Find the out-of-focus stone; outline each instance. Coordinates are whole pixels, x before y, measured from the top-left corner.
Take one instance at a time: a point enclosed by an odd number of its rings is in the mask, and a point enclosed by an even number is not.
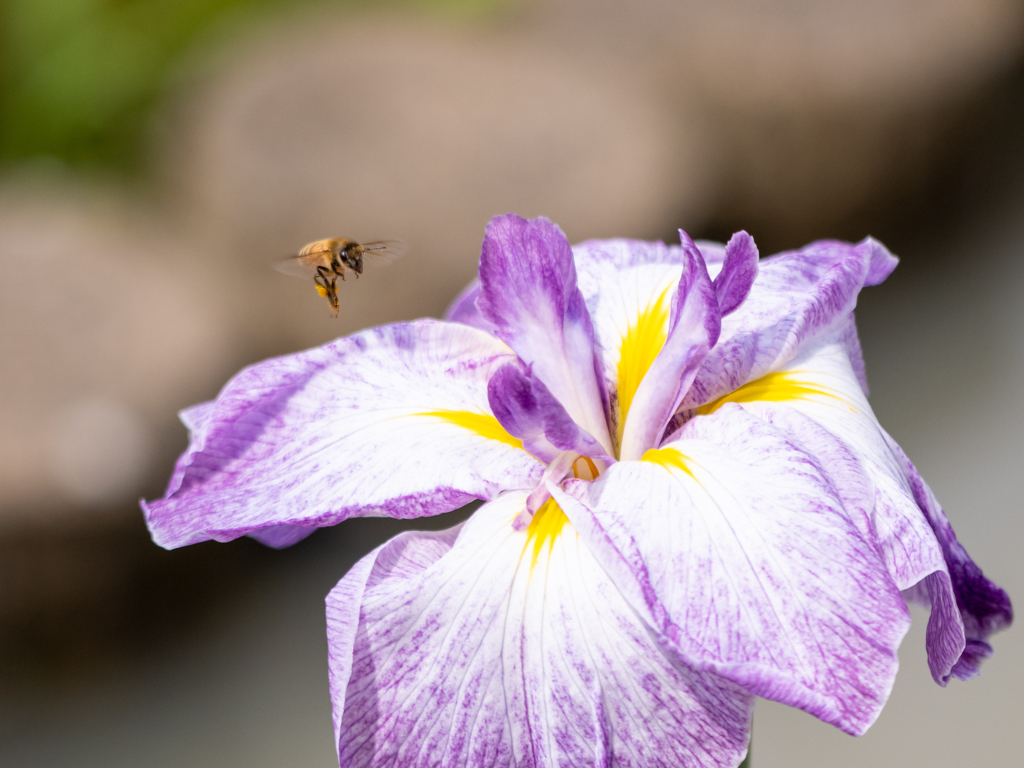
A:
[[[664,98],[703,108],[719,159],[720,189],[716,218],[797,238],[829,232],[865,204],[912,193],[929,180],[929,172],[959,121],[968,116],[980,90],[1021,57],[1024,46],[1024,5],[1017,0],[727,0],[711,3],[693,0],[535,0],[526,14],[528,24],[539,35],[559,42],[575,53],[632,71],[642,69]]]
[[[211,239],[224,243],[224,256],[247,272],[253,300],[245,325],[281,348],[308,344],[370,325],[439,313],[475,272],[484,226],[492,215],[513,211],[526,216],[546,215],[561,225],[572,240],[613,235],[659,236],[698,222],[710,197],[700,141],[688,141],[687,127],[627,74],[579,63],[516,33],[485,28],[443,27],[412,18],[313,16],[285,36],[278,30],[257,40],[206,86],[202,96],[182,103],[166,124],[172,147],[164,159],[185,207]],[[271,262],[311,240],[329,236],[405,239],[411,250],[398,264],[339,285],[342,305],[340,322],[328,321],[326,303],[315,295],[312,282],[293,285],[267,268]]]
[[[101,192],[8,184],[0,192],[0,429],[0,528],[9,525],[45,525],[81,517],[89,507],[98,512],[126,507],[169,458],[161,446],[169,435],[176,410],[209,393],[212,377],[224,377],[231,331],[224,300],[217,295],[219,279],[169,232],[146,217],[125,214],[125,208]]]

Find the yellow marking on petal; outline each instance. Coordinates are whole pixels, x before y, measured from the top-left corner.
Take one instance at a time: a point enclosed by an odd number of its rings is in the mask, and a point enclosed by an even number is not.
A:
[[[670,284],[640,312],[635,322],[629,327],[620,347],[617,388],[619,412],[616,428],[616,443],[620,446],[627,416],[635,394],[644,377],[666,341],[670,316],[670,293],[675,284]]]
[[[696,481],[696,478],[689,466],[687,462],[688,457],[678,450],[673,448],[664,448],[662,449],[649,449],[642,456],[641,461],[657,464],[667,469],[676,469],[680,470]]]
[[[788,371],[769,374],[746,384],[734,391],[698,408],[698,413],[704,415],[712,413],[727,402],[741,403],[760,401],[778,402],[799,399],[808,399],[812,396],[819,396],[841,401],[841,397],[828,387],[813,385],[802,379],[799,371]]]
[[[527,537],[526,548],[532,544],[531,571],[536,565],[545,544],[551,546],[569,520],[553,498],[549,498],[535,513],[527,529]]]
[[[443,421],[469,430],[485,438],[499,441],[518,449],[523,449],[522,441],[508,433],[494,416],[467,411],[447,410],[436,410],[415,415],[437,418]]]

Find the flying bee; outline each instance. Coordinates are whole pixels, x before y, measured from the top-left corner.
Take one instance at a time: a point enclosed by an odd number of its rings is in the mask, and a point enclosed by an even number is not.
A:
[[[312,242],[303,247],[297,254],[277,264],[277,269],[283,273],[303,277],[312,277],[318,293],[328,300],[331,310],[331,318],[337,318],[340,309],[336,283],[339,276],[344,282],[346,270],[350,270],[358,277],[362,274],[365,264],[386,265],[406,252],[407,246],[399,240],[387,240],[362,244],[345,238],[331,238]]]

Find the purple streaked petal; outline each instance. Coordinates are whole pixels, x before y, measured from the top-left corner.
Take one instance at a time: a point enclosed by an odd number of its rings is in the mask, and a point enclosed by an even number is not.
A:
[[[446,311],[443,319],[450,322],[456,322],[472,326],[492,334],[496,331],[494,324],[485,319],[476,305],[476,300],[480,294],[481,288],[480,280],[476,278],[459,294]]]
[[[957,595],[955,564],[958,556],[947,552],[942,542],[942,530],[955,541],[947,522],[935,528],[926,509],[930,503],[942,513],[923,485],[915,490],[912,479],[916,474],[902,452],[879,425],[869,405],[858,374],[859,351],[851,317],[844,329],[809,342],[785,368],[732,392],[726,399],[741,403],[750,411],[770,422],[803,445],[808,453],[820,457],[841,489],[852,484],[829,444],[839,441],[863,469],[874,490],[867,509],[869,526],[861,526],[862,533],[875,541],[897,586],[911,599],[931,607],[926,639],[929,667],[935,681],[944,686],[950,675],[977,666],[960,658],[985,658],[985,647],[971,643],[984,640],[993,629],[970,631],[971,618],[961,615],[964,600]],[[1004,593],[982,577],[972,561],[969,567],[979,577],[973,580],[992,603],[985,610],[1007,620],[1011,612]],[[793,417],[789,412],[798,412],[813,421],[817,429]],[[851,359],[851,345],[857,356]]]
[[[205,428],[215,410],[216,401],[207,401],[182,410],[179,414],[179,418],[189,431],[189,447],[177,461],[165,495],[170,496],[178,490],[188,468],[192,463],[194,454],[201,452],[205,445]],[[286,548],[302,540],[312,534],[316,529],[287,525],[276,525],[253,532],[250,536],[265,545],[274,548]]]
[[[494,371],[514,357],[495,337],[463,325],[427,320],[372,329],[299,354],[265,361],[240,372],[221,392],[203,430],[185,456],[179,486],[165,498],[143,505],[154,540],[168,548],[210,539],[223,541],[271,529],[264,537],[276,544],[286,540],[287,526],[322,527],[355,516],[413,517],[450,511],[475,498],[491,498],[508,488],[533,488],[544,467],[521,448],[521,443],[503,430],[489,412],[486,383]]]
[[[331,684],[340,765],[356,768],[394,768],[587,765],[645,766],[655,761],[692,768],[725,768],[737,765],[745,752],[753,697],[719,676],[683,665],[628,605],[588,550],[565,523],[538,540],[536,530],[513,530],[511,522],[526,501],[523,493],[511,492],[483,506],[462,527],[438,533],[404,533],[366,557],[341,581],[327,599]]]
[[[871,237],[867,237],[862,243],[870,251],[870,258],[868,272],[864,282],[864,286],[875,286],[880,284],[888,278],[898,265],[899,259],[888,250],[883,244]]]
[[[978,674],[981,661],[991,655],[991,647],[987,641],[988,636],[1009,626],[1013,619],[1012,605],[1006,592],[985,577],[981,569],[970,557],[959,541],[941,506],[912,463],[891,437],[885,435],[890,448],[899,461],[912,491],[916,502],[939,542],[947,565],[957,606],[963,620],[966,645],[949,674],[960,679],[968,679]]]
[[[705,356],[717,341],[721,326],[721,317],[715,291],[700,253],[686,234],[680,229],[684,256],[682,271],[673,301],[667,336],[663,345],[637,388],[622,434],[620,457],[624,460],[639,459],[645,451],[658,445],[666,427],[689,388]]]
[[[852,319],[848,328],[810,342],[793,361],[774,375],[785,377],[786,383],[764,391],[765,399],[773,402],[747,401],[742,388],[732,396],[744,402],[745,407],[770,422],[803,445],[810,454],[820,457],[830,454],[829,442],[839,441],[853,455],[874,488],[870,503],[865,508],[869,525],[860,527],[863,534],[876,542],[899,589],[907,591],[924,582],[920,595],[931,608],[927,634],[928,662],[935,681],[944,684],[965,646],[964,627],[957,609],[950,578],[940,545],[917,504],[902,468],[874,414],[859,383],[854,361],[849,358],[848,329],[852,327]],[[841,488],[850,484],[848,479],[836,471],[837,462],[821,459]],[[786,414],[790,411],[798,412],[819,426],[817,430]],[[758,393],[756,382],[751,387]]]
[[[499,422],[510,434],[522,440],[526,451],[548,464],[563,451],[572,451],[582,456],[607,458],[603,447],[588,433],[577,425],[540,379],[534,376],[530,368],[519,361],[513,361],[502,366],[494,373],[488,383],[488,400],[492,411]]]
[[[797,354],[801,345],[818,336],[833,332],[845,325],[856,303],[858,293],[868,279],[882,279],[892,267],[894,258],[875,241],[867,240],[855,245],[834,241],[818,241],[799,251],[780,254],[760,261],[758,275],[747,299],[740,308],[723,320],[722,333],[717,345],[707,356],[683,404],[685,410],[711,401],[783,366]]]
[[[877,717],[890,692],[897,669],[896,650],[909,625],[909,612],[874,543],[862,536],[825,468],[780,431],[729,403],[714,414],[696,417],[685,425],[680,439],[638,462],[620,461],[591,485],[571,480],[552,494],[616,584],[689,663],[720,673],[755,694],[798,707],[855,735],[863,733]]]
[[[578,286],[572,250],[562,231],[548,219],[540,218],[528,221],[513,214],[496,217],[488,224],[481,254],[480,267],[481,291],[476,303],[483,317],[495,325],[495,334],[504,341],[528,364],[575,421],[606,447],[605,453],[612,453],[605,414],[604,395],[598,376],[591,319]]]
[[[752,237],[743,230],[734,234],[726,245],[724,259],[721,271],[714,279],[714,287],[722,317],[734,312],[745,300],[757,276],[759,253]]]
[[[189,431],[189,447],[177,460],[165,494],[169,496],[180,488],[182,480],[194,454],[201,451],[205,441],[205,427],[214,409],[215,401],[209,401],[188,407],[179,412],[179,419]]]

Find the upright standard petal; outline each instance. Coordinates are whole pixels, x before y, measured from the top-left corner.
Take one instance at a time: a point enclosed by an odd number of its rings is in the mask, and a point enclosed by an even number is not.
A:
[[[488,383],[488,398],[491,409],[500,424],[512,435],[522,440],[524,449],[548,464],[562,452],[571,451],[580,456],[607,458],[604,447],[571,419],[566,411],[539,379],[532,375],[530,367],[517,360],[504,365],[494,373]]]
[[[896,261],[877,241],[866,240],[856,245],[834,241],[816,242],[799,251],[780,254],[760,261],[758,275],[746,301],[723,321],[721,336],[716,346],[707,356],[683,404],[683,408],[693,408],[714,400],[753,380],[780,368],[794,357],[802,345],[815,337],[833,332],[846,324],[862,287],[871,280],[882,280]]]
[[[752,237],[743,230],[734,234],[725,247],[724,259],[721,271],[714,279],[714,287],[722,317],[730,314],[738,308],[746,298],[757,276],[759,253]]]
[[[476,304],[484,318],[495,325],[495,333],[511,347],[565,408],[573,420],[597,439],[610,455],[612,451],[605,413],[605,397],[598,376],[591,319],[578,286],[572,250],[565,236],[557,226],[543,218],[528,221],[512,213],[492,219],[487,228],[480,259],[481,291]]]
[[[676,294],[686,257],[682,247],[628,240],[590,241],[575,249],[580,275],[580,284],[594,322],[595,335],[604,386],[609,398],[609,422],[616,451],[621,448],[625,426],[639,386],[664,345],[668,336]]]
[[[508,434],[491,414],[487,400],[487,381],[496,369],[514,358],[499,340],[471,327],[434,321],[420,321],[369,330],[296,355],[269,360],[242,371],[222,390],[202,430],[200,441],[186,453],[180,478],[165,498],[143,506],[156,543],[169,548],[209,539],[224,541],[262,531],[271,543],[280,544],[290,525],[308,528],[334,524],[352,516],[380,515],[411,517],[447,512],[475,498],[491,498],[507,488],[532,488],[543,472],[543,465],[523,450],[520,441]]]
[[[553,503],[544,506],[527,529],[516,531],[510,524],[525,503],[525,494],[512,492],[482,507],[461,528],[434,534],[404,533],[359,562],[328,597],[328,628],[332,693],[340,765],[347,767],[404,768],[483,766],[676,766],[725,768],[739,764],[746,747],[752,696],[717,675],[687,667],[665,648],[664,641],[632,610]]]
[[[620,462],[591,485],[568,480],[565,493],[554,488],[553,495],[612,578],[642,614],[648,614],[685,660],[703,669],[713,669],[755,694],[803,709],[851,733],[862,734],[877,717],[890,692],[897,669],[896,650],[910,623],[907,608],[873,542],[862,536],[822,464],[771,426],[729,403],[711,416],[700,416],[688,422],[679,440],[646,454],[641,462]]]
[[[686,234],[680,230],[684,256],[682,272],[673,300],[672,311],[664,343],[637,387],[632,406],[623,430],[620,458],[624,460],[639,459],[645,451],[658,445],[670,420],[689,389],[705,356],[717,341],[721,327],[721,315],[715,291],[700,253]]]

